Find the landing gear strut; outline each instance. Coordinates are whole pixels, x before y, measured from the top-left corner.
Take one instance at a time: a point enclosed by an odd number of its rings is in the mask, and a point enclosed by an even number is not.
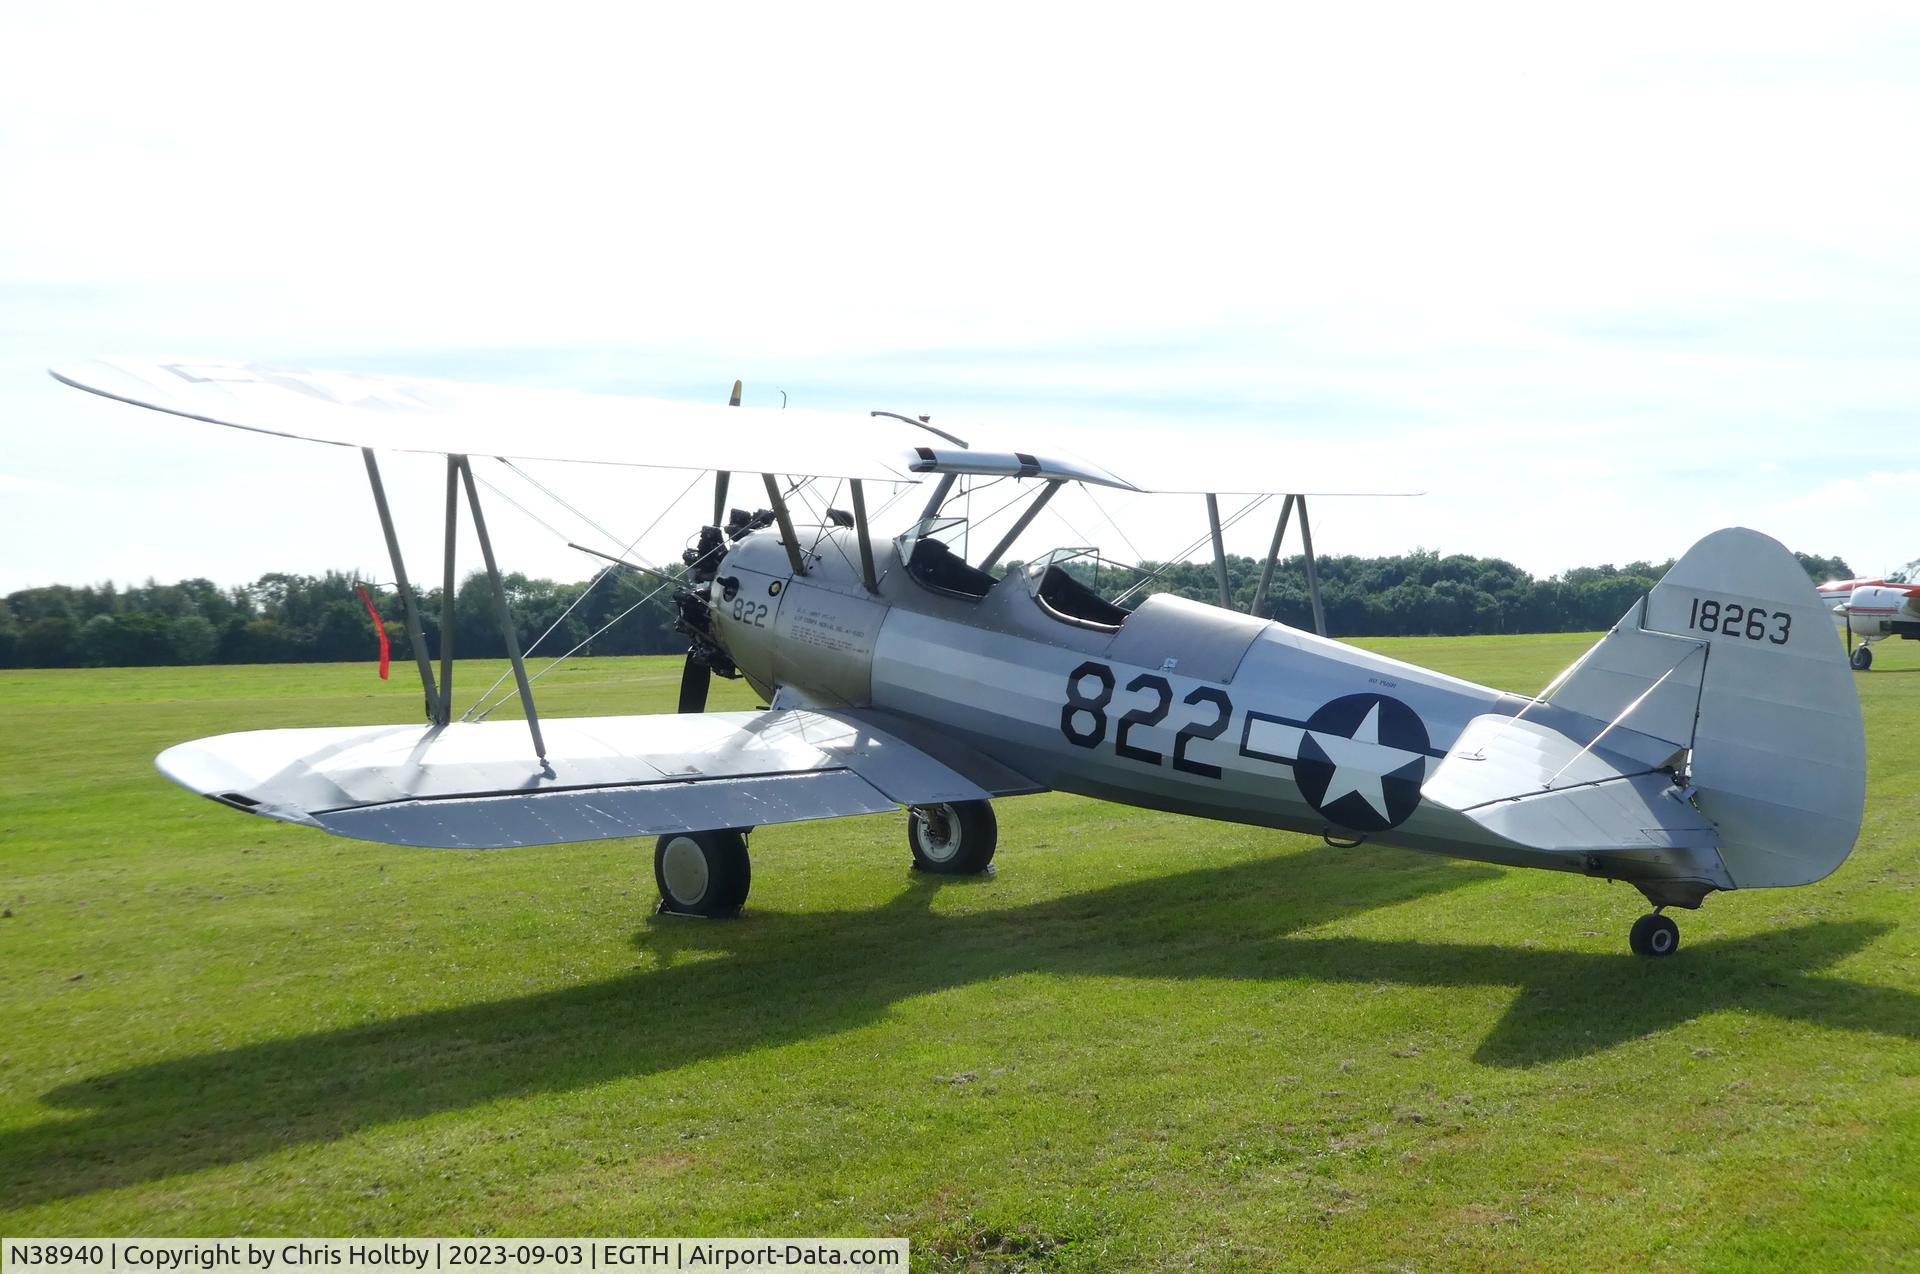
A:
[[[915,869],[933,874],[952,875],[981,874],[989,869],[997,842],[997,823],[990,801],[967,801],[935,805],[911,807],[909,811],[908,839]]]
[[[658,838],[655,854],[655,871],[662,912],[707,917],[737,916],[749,892],[751,873],[745,833],[738,829],[673,833]]]
[[[1630,949],[1636,954],[1649,957],[1664,957],[1673,954],[1679,946],[1680,937],[1677,924],[1670,918],[1657,912],[1640,917],[1631,927],[1629,938]]]

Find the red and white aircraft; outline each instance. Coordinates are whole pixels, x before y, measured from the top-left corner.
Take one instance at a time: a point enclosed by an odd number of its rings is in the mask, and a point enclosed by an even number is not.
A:
[[[1872,666],[1871,645],[1892,635],[1908,640],[1920,640],[1920,558],[1879,578],[1828,581],[1818,586],[1819,593],[1832,609],[1836,624],[1848,638],[1851,667],[1863,672]],[[1852,644],[1855,637],[1861,640],[1857,647]]]

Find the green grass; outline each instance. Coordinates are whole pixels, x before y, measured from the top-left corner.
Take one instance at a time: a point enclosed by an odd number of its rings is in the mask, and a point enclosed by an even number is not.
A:
[[[1920,1264],[1920,649],[1889,642],[1862,687],[1872,768],[1867,828],[1836,877],[1810,889],[1717,896],[1682,919],[1683,952],[1658,964],[1625,953],[1638,894],[1575,877],[1487,868],[1385,849],[1331,850],[1305,838],[1051,796],[1002,802],[998,875],[939,884],[910,876],[899,816],[762,830],[749,916],[732,923],[651,919],[650,844],[621,842],[469,855],[357,844],[241,816],[177,791],[149,763],[165,744],[226,729],[412,719],[419,700],[402,664],[384,686],[364,666],[0,672],[0,729],[9,759],[0,816],[0,1196],[0,1233],[907,1234],[919,1268],[1623,1267],[1890,1268]],[[1479,680],[1531,691],[1584,649],[1588,637],[1366,641],[1366,645]],[[671,660],[584,660],[541,683],[548,713],[665,710],[678,673]],[[461,666],[470,693],[499,671]],[[725,685],[715,707],[751,702]]]

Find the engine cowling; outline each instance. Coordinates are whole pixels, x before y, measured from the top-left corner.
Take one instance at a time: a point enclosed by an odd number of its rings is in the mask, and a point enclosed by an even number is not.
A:
[[[748,535],[735,544],[721,563],[712,586],[711,610],[713,634],[752,686],[769,699],[777,688],[790,685],[822,705],[862,706],[870,702],[873,650],[888,607],[866,595],[856,566],[858,548],[850,532],[833,528],[822,533],[809,554],[809,573],[794,577],[778,530],[771,528]]]
[[[1844,604],[1848,624],[1854,634],[1861,636],[1878,636],[1892,633],[1894,622],[1920,620],[1920,611],[1916,611],[1913,597],[1904,589],[1878,585],[1864,585],[1854,589]]]

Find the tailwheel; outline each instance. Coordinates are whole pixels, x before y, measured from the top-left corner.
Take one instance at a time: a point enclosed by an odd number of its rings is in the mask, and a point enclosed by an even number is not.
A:
[[[1866,671],[1871,668],[1873,660],[1872,648],[1864,644],[1854,649],[1850,658],[1850,666],[1857,671]]]
[[[1664,957],[1673,954],[1679,946],[1680,937],[1677,924],[1670,918],[1657,912],[1640,917],[1632,926],[1629,936],[1630,949],[1636,954],[1651,957]]]
[[[945,875],[966,875],[983,873],[989,869],[997,844],[997,821],[990,802],[982,800],[909,807],[908,840],[916,870]]]
[[[661,836],[656,843],[655,872],[663,912],[708,917],[737,916],[750,889],[750,863],[744,831],[730,829],[715,831],[690,831]]]

